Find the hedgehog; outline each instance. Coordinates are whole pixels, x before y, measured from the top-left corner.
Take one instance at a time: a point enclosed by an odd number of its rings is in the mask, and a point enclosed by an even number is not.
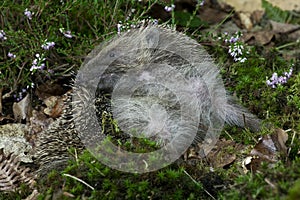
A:
[[[72,95],[68,92],[66,92],[64,100],[64,109],[62,112],[61,116],[51,123],[49,127],[38,134],[35,142],[33,150],[30,152],[33,157],[34,163],[38,168],[36,174],[42,177],[52,170],[62,170],[66,167],[67,161],[71,158],[69,150],[72,148],[75,148],[79,150],[83,150],[84,146],[81,141],[76,130],[74,127],[72,108]]]
[[[72,147],[83,149],[86,143],[95,141],[104,130],[101,124],[105,113],[110,115],[116,120],[118,125],[123,131],[121,137],[127,138],[144,136],[153,140],[162,146],[177,138],[176,145],[181,145],[192,138],[192,144],[203,141],[208,134],[215,138],[223,128],[224,123],[249,128],[254,131],[259,131],[261,126],[261,120],[237,103],[236,99],[225,90],[219,74],[219,70],[209,55],[199,43],[184,34],[170,28],[163,26],[148,25],[140,28],[130,30],[114,37],[98,46],[89,54],[79,70],[73,84],[73,92],[67,100],[66,112],[48,129],[43,132],[37,139],[35,157],[41,172],[65,164],[69,157],[68,148]],[[87,130],[97,130],[92,133],[87,132]],[[183,133],[183,137],[177,136]]]

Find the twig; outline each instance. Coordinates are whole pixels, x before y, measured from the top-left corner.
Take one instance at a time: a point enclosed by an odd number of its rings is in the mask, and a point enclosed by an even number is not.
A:
[[[229,136],[232,141],[234,141],[233,137],[225,130],[225,133]]]
[[[270,185],[272,188],[272,189],[276,189],[276,186],[267,178],[264,179],[266,183]]]
[[[290,145],[289,146],[287,154],[287,158],[288,158],[291,150],[292,145],[293,145],[296,133],[296,131],[293,131],[293,134]],[[287,129],[286,133],[288,131]]]
[[[2,96],[3,88],[0,88],[0,114],[2,114]]]
[[[196,180],[191,177],[191,175],[190,175],[184,170],[183,170],[186,175],[197,185],[200,186],[200,185]],[[216,198],[209,193],[206,189],[202,187],[205,192],[213,199],[216,200]]]
[[[69,174],[63,174],[63,176],[66,176],[74,179],[82,183],[88,187],[93,190],[95,190],[94,187],[93,187],[84,181],[76,177]]]

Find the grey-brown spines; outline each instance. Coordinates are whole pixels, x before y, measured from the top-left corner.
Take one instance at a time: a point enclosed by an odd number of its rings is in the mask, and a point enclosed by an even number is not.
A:
[[[67,97],[65,101],[65,108],[62,113],[61,117],[57,118],[47,129],[38,134],[35,144],[34,153],[33,152],[34,163],[40,167],[37,171],[39,175],[44,175],[53,169],[59,170],[64,168],[71,157],[69,150],[70,148],[83,149],[83,146],[74,127],[72,112],[72,104],[71,93],[66,93]]]
[[[223,126],[222,122],[243,127],[248,127],[255,131],[260,129],[260,120],[234,101],[232,97],[226,94],[217,68],[208,54],[200,44],[183,34],[163,27],[149,26],[127,32],[101,44],[88,55],[76,77],[73,97],[75,97],[71,104],[71,95],[66,102],[67,106],[66,113],[61,117],[46,130],[41,133],[37,140],[35,158],[40,167],[39,171],[43,172],[61,165],[64,166],[70,156],[67,150],[71,147],[84,148],[78,136],[85,136],[91,139],[94,135],[83,134],[87,129],[96,128],[96,120],[91,120],[89,111],[97,106],[98,117],[102,116],[102,112],[111,112],[111,106],[109,101],[112,96],[113,91],[118,90],[120,96],[125,95],[124,91],[131,91],[134,84],[142,84],[131,94],[132,102],[121,98],[117,99],[114,109],[118,122],[128,129],[137,127],[135,123],[144,118],[143,123],[150,128],[145,130],[160,127],[160,131],[165,132],[167,135],[159,135],[157,139],[169,141],[175,138],[172,131],[184,132],[196,129],[200,139],[209,131],[220,130]],[[155,86],[155,82],[143,85],[146,81],[153,78],[160,81],[161,85]],[[187,112],[183,115],[187,124],[191,122],[191,126],[186,126],[181,120],[180,111]],[[197,121],[196,117],[200,119],[200,123],[194,124],[190,121]],[[190,96],[184,96],[185,92],[191,92]],[[169,126],[169,130],[164,130],[164,125]],[[184,105],[192,103],[194,107]],[[75,108],[75,119],[72,114]],[[109,98],[103,98],[107,93]],[[200,112],[195,116],[195,110]],[[169,119],[163,118],[169,114]],[[130,80],[125,80],[127,75]],[[155,118],[161,117],[162,121]],[[82,130],[79,134],[76,130]],[[146,116],[149,112],[151,116]]]
[[[237,100],[232,97],[228,96],[227,98],[227,102],[224,106],[224,107],[226,114],[226,123],[230,125],[236,125],[242,127],[248,128],[252,131],[256,132],[261,130],[261,120],[257,118],[258,117],[252,114],[245,108],[237,103]]]

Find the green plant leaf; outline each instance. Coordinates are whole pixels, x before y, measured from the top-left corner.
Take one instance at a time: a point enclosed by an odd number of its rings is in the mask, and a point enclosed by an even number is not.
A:
[[[278,22],[282,22],[284,23],[289,21],[290,17],[291,17],[290,12],[281,10],[279,7],[275,6],[272,5],[272,4],[265,0],[262,0],[262,6],[265,10],[266,16],[270,19]]]

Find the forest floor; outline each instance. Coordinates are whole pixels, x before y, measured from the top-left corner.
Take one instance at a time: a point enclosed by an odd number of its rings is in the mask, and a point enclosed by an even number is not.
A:
[[[284,5],[269,2],[265,0],[259,1],[257,7],[251,0],[251,5],[245,1],[201,1],[185,0],[171,1],[145,0],[87,1],[27,1],[3,1],[0,5],[0,149],[5,150],[0,152],[0,199],[186,199],[300,199],[300,5],[280,1]],[[75,148],[70,148],[70,160],[67,167],[63,171],[53,170],[43,178],[34,176],[37,167],[28,153],[34,147],[36,139],[42,131],[62,115],[64,95],[72,90],[71,84],[87,55],[102,42],[141,24],[143,20],[171,26],[195,40],[204,47],[212,57],[219,68],[226,90],[238,99],[239,103],[262,120],[263,128],[258,133],[245,128],[225,125],[213,149],[206,156],[200,156],[201,144],[188,148],[187,152],[170,165],[156,171],[140,174],[129,173],[110,168],[98,160],[87,150],[80,152]],[[138,153],[157,148],[152,141],[141,139],[130,144],[116,141],[125,150],[135,149]],[[112,120],[110,125],[116,129],[116,122]]]

